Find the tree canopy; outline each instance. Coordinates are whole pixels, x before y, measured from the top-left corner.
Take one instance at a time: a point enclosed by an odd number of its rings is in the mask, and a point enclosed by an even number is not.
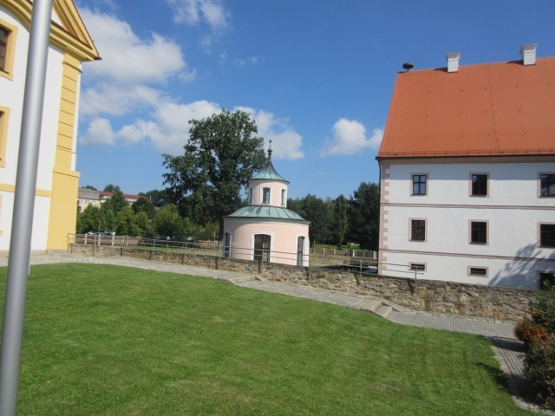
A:
[[[222,112],[201,120],[190,120],[190,140],[184,147],[185,153],[179,156],[163,155],[163,165],[169,171],[163,175],[165,184],[173,202],[177,204],[181,214],[192,219],[199,224],[204,225],[210,221],[217,221],[220,225],[220,238],[223,232],[223,217],[230,214],[241,206],[240,190],[246,186],[253,172],[262,168],[266,160],[263,148],[263,139],[256,136],[258,131],[255,123],[246,112],[238,110],[232,113],[224,109]]]

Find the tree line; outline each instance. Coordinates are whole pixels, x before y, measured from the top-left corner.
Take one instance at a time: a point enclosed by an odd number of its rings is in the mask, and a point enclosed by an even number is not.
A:
[[[191,222],[189,218],[181,216],[175,204],[171,203],[166,190],[153,190],[139,195],[144,196],[131,204],[126,200],[119,186],[110,185],[105,186],[104,191],[113,192],[112,196],[99,207],[88,205],[82,212],[78,213],[76,229],[77,233],[98,232],[109,231],[121,235],[149,237],[167,237],[178,238],[188,236],[202,240],[214,239],[218,232],[217,224],[209,221],[202,225]],[[85,188],[95,189],[92,185]]]
[[[363,182],[348,199],[341,195],[334,199],[330,198],[323,199],[313,195],[309,194],[302,198],[288,199],[288,208],[296,212],[304,218],[311,221],[309,229],[309,236],[311,244],[328,244],[340,247],[348,243],[358,244],[363,249],[378,250],[379,238],[379,189],[377,184]]]

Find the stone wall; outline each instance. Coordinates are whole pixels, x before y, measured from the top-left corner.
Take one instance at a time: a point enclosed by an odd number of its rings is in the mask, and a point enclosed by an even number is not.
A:
[[[231,259],[193,253],[135,249],[105,246],[92,246],[74,245],[69,249],[74,253],[98,256],[111,256],[120,255],[157,261],[176,263],[222,270],[255,274],[267,280],[363,295],[380,297],[400,306],[417,311],[428,311],[513,320],[521,319],[528,311],[530,302],[534,301],[539,292],[500,287],[474,285],[426,280],[418,280],[416,286],[413,278],[399,278],[360,274],[355,272],[319,268],[301,267],[254,261]]]

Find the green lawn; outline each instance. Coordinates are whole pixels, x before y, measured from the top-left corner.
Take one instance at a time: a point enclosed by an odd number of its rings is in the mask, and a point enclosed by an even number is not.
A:
[[[33,266],[29,281],[18,413],[24,415],[312,415],[496,415],[530,414],[517,408],[502,383],[499,370],[488,343],[480,337],[397,325],[356,310],[237,287],[221,281],[120,267],[82,264],[68,265]],[[1,271],[2,294],[6,271],[5,267]]]

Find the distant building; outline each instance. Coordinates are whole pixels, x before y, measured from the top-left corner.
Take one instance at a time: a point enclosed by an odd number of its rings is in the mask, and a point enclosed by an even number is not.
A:
[[[241,208],[232,214],[224,218],[224,239],[223,244],[224,256],[238,259],[253,260],[303,266],[309,266],[309,221],[305,220],[295,212],[286,208],[289,182],[276,172],[271,161],[271,147],[268,151],[268,159],[266,164],[260,172],[249,180],[248,199],[248,206]]]
[[[76,217],[75,202],[77,195],[79,174],[76,170],[76,141],[81,63],[98,59],[99,55],[72,0],[54,0],[48,54],[43,117],[40,144],[31,249],[37,251],[52,249],[67,249],[67,235],[75,232]],[[0,251],[8,251],[10,242],[17,166],[22,119],[22,114],[29,41],[29,32],[33,2],[28,0],[0,0]]]
[[[80,212],[85,209],[88,205],[92,205],[96,207],[100,207],[104,202],[112,197],[113,192],[93,190],[88,188],[79,188],[78,193],[78,211]],[[127,194],[123,194],[124,198],[131,204],[137,201],[141,198],[145,198],[150,200],[150,197],[142,195]]]
[[[429,279],[530,289],[539,289],[543,280],[552,280],[555,272],[555,58],[536,59],[536,45],[524,45],[521,50],[523,60],[467,66],[459,66],[460,54],[448,54],[448,67],[398,73],[383,139],[377,158],[381,172],[381,207],[379,260],[386,263],[378,269],[382,275],[395,275],[401,264],[409,271],[416,269],[424,271],[423,278]]]

